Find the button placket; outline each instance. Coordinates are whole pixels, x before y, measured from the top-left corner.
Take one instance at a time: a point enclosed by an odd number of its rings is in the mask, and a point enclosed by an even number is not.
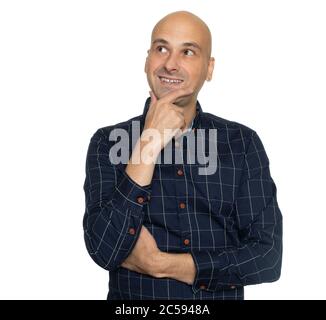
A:
[[[184,202],[180,202],[179,205],[180,210],[181,209],[185,209],[186,208],[186,204]]]
[[[179,217],[180,225],[180,244],[183,251],[188,252],[191,245],[191,228],[188,213],[188,200],[187,196],[188,189],[187,182],[186,166],[180,164],[175,164],[173,169],[175,178],[176,205],[176,209]]]
[[[128,233],[131,235],[135,235],[136,232],[134,228],[130,227],[132,228],[129,228]]]
[[[138,196],[136,200],[137,200],[137,203],[142,204],[143,204],[144,200],[144,197],[140,196]]]
[[[177,172],[178,177],[179,176],[183,176],[184,174],[183,170],[182,169],[178,169]]]
[[[190,244],[190,240],[188,239],[184,239],[183,244],[184,242],[184,245],[188,246]]]

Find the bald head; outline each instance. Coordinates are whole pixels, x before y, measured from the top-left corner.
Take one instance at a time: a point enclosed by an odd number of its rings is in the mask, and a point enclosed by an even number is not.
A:
[[[214,65],[214,59],[211,55],[211,34],[209,29],[205,23],[198,17],[190,12],[181,11],[171,13],[160,20],[155,26],[152,32],[151,40],[151,44],[145,64],[145,70],[150,88],[157,98],[160,98],[174,90],[185,89],[192,93],[189,97],[178,99],[178,105],[195,109],[198,94],[205,81],[211,81]]]
[[[204,21],[197,16],[189,12],[185,11],[179,11],[168,14],[164,17],[154,26],[151,37],[151,43],[157,38],[157,34],[168,32],[172,29],[176,32],[182,34],[180,35],[187,33],[199,38],[202,49],[206,52],[208,59],[211,55],[212,41],[211,33],[208,27]]]

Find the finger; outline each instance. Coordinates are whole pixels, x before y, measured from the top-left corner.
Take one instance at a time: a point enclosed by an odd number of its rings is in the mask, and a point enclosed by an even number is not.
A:
[[[183,133],[186,129],[187,127],[185,119],[184,122],[181,128],[180,128],[182,132]]]
[[[177,130],[175,134],[175,139],[177,139],[181,137],[184,133],[186,130],[187,126],[185,120],[184,121],[180,128],[178,129]]]
[[[144,235],[144,236],[149,237],[153,237],[149,230],[143,225],[141,231]]]
[[[180,116],[180,120],[182,121],[182,126],[181,124],[180,129],[182,129],[186,127],[186,122],[184,116],[184,111],[182,107],[173,107],[175,108],[179,108],[183,110],[178,110],[178,109],[176,110]]]
[[[180,120],[181,124],[179,125],[179,129],[183,130],[183,129],[186,125],[186,124],[183,111],[182,109],[184,108],[180,107],[177,107],[175,106],[171,108],[175,109],[177,110],[175,110],[177,114],[176,115]],[[180,108],[182,110],[180,110],[176,108]]]
[[[149,232],[147,228],[143,225],[142,226],[141,230],[145,231],[146,233],[146,231]]]
[[[176,140],[178,140],[182,135],[182,131],[180,128],[176,130],[174,134],[175,141]]]
[[[171,107],[182,116],[184,116],[184,107],[181,107],[177,105],[173,104],[172,103]]]
[[[157,98],[153,92],[151,91],[149,91],[150,97],[151,98],[150,105],[152,105],[157,102]]]
[[[175,90],[170,92],[160,99],[160,101],[167,103],[173,103],[178,99],[184,97],[190,96],[193,92],[193,90],[190,90],[189,88],[187,89],[181,89]]]

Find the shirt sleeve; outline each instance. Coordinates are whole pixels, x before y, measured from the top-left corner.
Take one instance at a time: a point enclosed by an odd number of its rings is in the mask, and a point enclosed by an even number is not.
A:
[[[151,191],[150,185],[142,187],[135,182],[126,174],[124,168],[111,164],[109,156],[109,142],[106,136],[100,128],[92,137],[88,148],[86,162],[86,177],[84,185],[86,208],[83,220],[84,236],[86,247],[93,260],[99,265],[105,269],[110,271],[118,268],[130,253],[134,246],[138,237],[142,225],[143,217],[143,207],[147,204]]]
[[[201,289],[213,291],[223,288],[235,289],[237,286],[241,286],[275,281],[279,279],[281,273],[282,253],[282,215],[277,202],[276,187],[270,175],[269,161],[261,141],[257,134],[253,132],[245,154],[243,170],[234,204],[235,221],[237,225],[240,243],[238,247],[227,250],[204,250],[200,251],[194,250],[190,252],[194,260],[196,268],[196,275],[192,288],[195,293]]]

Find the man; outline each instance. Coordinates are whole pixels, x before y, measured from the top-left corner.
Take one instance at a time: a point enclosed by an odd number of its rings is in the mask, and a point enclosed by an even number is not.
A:
[[[109,272],[109,290],[108,299],[244,299],[244,285],[276,281],[280,276],[282,256],[282,216],[277,204],[276,188],[269,171],[269,161],[257,133],[246,126],[204,112],[196,98],[204,82],[211,80],[215,61],[211,56],[211,34],[206,24],[199,18],[191,13],[182,11],[169,14],[157,23],[153,30],[145,66],[145,70],[151,91],[142,115],[120,124],[99,129],[93,136],[88,149],[85,180],[86,210],[83,222],[87,249],[94,261]],[[138,122],[141,134],[132,147],[124,142],[122,131],[127,132],[127,138],[131,138]],[[112,152],[120,142],[121,152],[128,151],[126,163],[117,163],[118,155]],[[210,163],[214,164],[209,171],[200,160],[199,154],[207,154],[208,145]],[[164,162],[166,150],[173,150],[174,159]],[[191,151],[197,156],[190,164],[187,157]],[[187,138],[196,144],[182,143]],[[176,160],[181,153],[184,157],[182,162]],[[114,139],[121,133],[122,140]]]

